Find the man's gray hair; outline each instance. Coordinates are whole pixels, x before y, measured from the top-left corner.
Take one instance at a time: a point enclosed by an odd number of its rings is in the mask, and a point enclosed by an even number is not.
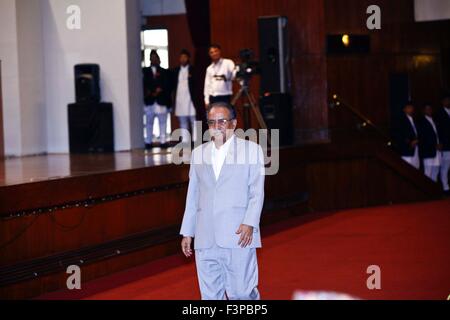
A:
[[[230,104],[226,102],[216,102],[211,104],[210,104],[206,111],[206,117],[208,117],[208,115],[211,111],[213,108],[222,107],[220,108],[225,108],[229,111],[231,119],[234,120],[237,118],[236,112],[234,107]]]

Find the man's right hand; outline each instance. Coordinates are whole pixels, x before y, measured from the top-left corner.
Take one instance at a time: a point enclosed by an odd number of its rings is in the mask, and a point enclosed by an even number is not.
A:
[[[188,258],[191,257],[192,253],[191,245],[192,241],[192,237],[183,237],[182,241],[181,242],[181,246],[183,254]]]

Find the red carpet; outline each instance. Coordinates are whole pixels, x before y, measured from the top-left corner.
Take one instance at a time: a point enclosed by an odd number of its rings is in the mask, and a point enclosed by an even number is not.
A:
[[[258,251],[260,276],[260,291],[263,299],[291,299],[295,290],[320,290],[346,293],[364,299],[447,299],[450,293],[450,200],[443,201],[362,209],[348,210],[325,214],[316,214],[295,218],[263,229],[263,248]],[[170,257],[84,284],[80,292],[55,292],[39,298],[44,299],[200,299],[194,263],[187,263],[181,254]],[[381,269],[381,290],[368,290],[365,282],[369,276],[366,271],[369,265],[378,265]]]

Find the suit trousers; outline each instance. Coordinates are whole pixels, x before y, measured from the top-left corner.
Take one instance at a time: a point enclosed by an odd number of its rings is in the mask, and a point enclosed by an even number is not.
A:
[[[158,118],[158,123],[160,131],[160,143],[164,144],[167,140],[167,120],[169,115],[168,110],[166,106],[159,106],[156,102],[152,105],[144,107],[145,117],[146,115],[146,124],[145,128],[146,132],[145,144],[153,144],[153,128],[155,116]]]
[[[202,300],[225,300],[227,296],[228,300],[260,300],[260,295],[257,288],[258,284],[258,270],[256,248],[239,248],[233,249],[220,247],[215,244],[213,247],[206,249],[195,249],[195,255],[196,265],[199,284]]]

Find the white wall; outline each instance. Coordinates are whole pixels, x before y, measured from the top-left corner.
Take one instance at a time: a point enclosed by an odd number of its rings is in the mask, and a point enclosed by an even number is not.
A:
[[[46,133],[45,87],[44,79],[45,80],[43,40],[40,5],[40,0],[17,0],[17,20],[18,42],[19,70],[20,106],[21,117],[22,147],[22,154],[36,154],[45,152],[47,148]]]
[[[143,146],[142,101],[142,73],[140,67],[140,27],[141,20],[139,0],[0,0],[0,58],[2,62],[2,77],[4,105],[5,154],[18,156],[45,152],[54,153],[69,153],[67,105],[75,101],[74,74],[74,65],[80,63],[98,63],[101,68],[101,79],[102,101],[114,103],[115,150],[120,151]],[[69,15],[66,11],[70,5],[78,5],[81,10],[81,30],[70,30],[66,24]]]
[[[43,9],[46,81],[47,120],[48,126],[47,134],[48,144],[48,151],[52,153],[69,151],[68,138],[67,104],[75,101],[74,76],[73,66],[80,63],[96,63],[100,65],[101,73],[101,89],[102,101],[114,103],[114,116],[115,146],[116,150],[126,150],[131,148],[130,131],[128,77],[127,38],[126,13],[125,0],[45,0]],[[65,10],[71,5],[78,5],[81,10],[81,30],[71,30],[67,28],[66,21],[68,17]]]
[[[0,3],[0,60],[2,60],[2,80],[3,108],[5,151],[5,155],[14,154],[21,155],[21,135],[20,108],[19,76],[18,61],[18,47],[17,28],[16,5],[16,0],[2,0]]]
[[[40,0],[1,0],[0,5],[0,58],[2,62],[3,107],[5,154],[18,156],[26,154],[34,154],[46,152],[44,93],[43,74],[44,74],[42,36],[40,13]]]

